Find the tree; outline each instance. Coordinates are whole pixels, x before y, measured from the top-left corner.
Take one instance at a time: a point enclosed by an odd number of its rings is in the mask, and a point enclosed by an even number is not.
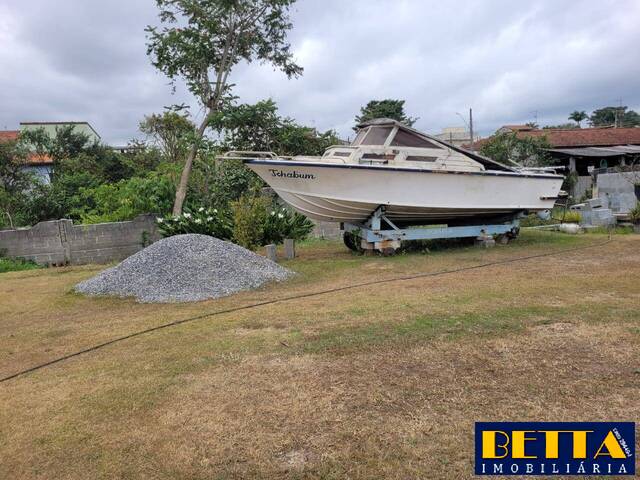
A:
[[[170,162],[177,163],[181,162],[186,155],[188,148],[188,143],[193,141],[193,135],[195,131],[195,125],[185,116],[173,111],[168,111],[161,114],[153,114],[145,117],[139,126],[140,131],[148,136],[152,138],[154,144],[160,148],[166,160]]]
[[[481,154],[504,164],[515,163],[522,166],[533,167],[549,165],[551,158],[545,149],[552,148],[545,137],[541,137],[525,136],[519,137],[516,132],[498,133],[485,142],[480,149]]]
[[[301,125],[291,119],[279,116],[277,106],[274,101],[269,99],[252,104],[229,105],[223,110],[212,115],[210,125],[220,139],[220,143],[216,145],[205,145],[210,151],[205,153],[202,148],[194,165],[190,189],[204,206],[215,208],[224,208],[229,202],[237,200],[244,195],[248,195],[264,186],[264,182],[253,172],[245,167],[238,161],[210,162],[210,158],[221,150],[229,150],[274,151],[282,155],[321,155],[329,146],[339,143],[336,133],[331,130],[322,133],[313,128]],[[187,204],[192,195],[187,197]]]
[[[541,127],[546,130],[551,129],[574,129],[581,128],[577,125],[573,123],[563,123],[565,124],[553,125],[548,125]]]
[[[384,99],[386,100],[371,100],[366,106],[361,108],[360,115],[355,117],[356,126],[353,130],[357,130],[357,125],[367,122],[376,118],[388,118],[396,120],[403,123],[408,126],[412,126],[417,120],[417,118],[408,117],[404,111],[405,100]]]
[[[576,110],[571,113],[567,119],[572,120],[576,122],[578,126],[578,128],[581,128],[581,122],[587,119],[588,117],[586,111],[578,111]]]
[[[24,207],[28,199],[28,192],[35,183],[33,176],[25,171],[24,167],[28,156],[28,151],[18,142],[13,141],[0,143],[0,226],[4,225],[6,220],[8,220],[8,224],[12,229],[16,224],[20,225],[24,223],[24,219],[16,217],[24,211]]]
[[[628,107],[624,106],[619,107],[604,107],[593,111],[589,119],[590,124],[595,127],[600,126],[635,127],[640,125],[640,114],[632,110],[627,111]]]
[[[329,146],[339,143],[339,139],[334,131],[330,130],[320,134],[316,129],[300,125],[292,119],[279,117],[277,106],[272,99],[261,101],[255,104],[245,104],[229,106],[212,118],[211,125],[223,135],[223,147],[230,150],[275,151],[283,155],[322,155]]]
[[[212,114],[220,111],[229,100],[232,85],[228,83],[229,74],[235,65],[243,61],[250,62],[257,60],[270,63],[290,77],[301,75],[303,69],[294,62],[286,34],[292,27],[288,14],[289,8],[296,0],[156,0],[162,27],[147,26],[148,40],[147,51],[153,65],[169,77],[173,83],[179,78],[184,80],[189,90],[197,99],[204,111],[204,117],[196,132],[185,163],[177,190],[173,211],[176,216],[181,213],[187,190],[188,182],[194,160]]]

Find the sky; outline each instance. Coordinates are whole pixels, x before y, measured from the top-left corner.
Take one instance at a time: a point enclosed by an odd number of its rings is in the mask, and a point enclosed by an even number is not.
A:
[[[502,125],[537,121],[540,125],[566,123],[569,112],[623,104],[640,111],[640,0],[537,0],[533,2],[496,1],[366,0],[298,0],[291,12],[294,27],[288,35],[298,64],[304,67],[303,77],[290,80],[267,64],[238,65],[231,77],[241,102],[251,103],[270,97],[277,102],[281,114],[321,130],[334,129],[344,138],[351,136],[355,116],[370,99],[404,99],[407,114],[419,118],[415,128],[437,134],[443,127],[464,126],[463,119],[473,107],[475,131],[487,136]],[[162,111],[164,106],[186,102],[196,120],[203,113],[181,83],[173,94],[167,78],[153,68],[146,55],[145,26],[158,23],[154,0],[0,0],[0,129],[17,129],[21,121],[89,121],[107,143],[118,145],[142,136],[137,127],[143,116]]]

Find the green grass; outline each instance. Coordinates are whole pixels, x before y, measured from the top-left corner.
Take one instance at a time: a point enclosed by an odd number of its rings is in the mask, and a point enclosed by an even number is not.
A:
[[[4,257],[0,257],[0,273],[15,271],[20,271],[37,269],[42,267],[33,262],[22,259],[13,259]]]

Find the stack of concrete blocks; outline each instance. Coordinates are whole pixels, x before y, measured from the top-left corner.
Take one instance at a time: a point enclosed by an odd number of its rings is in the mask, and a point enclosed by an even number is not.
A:
[[[494,240],[493,236],[488,234],[483,231],[475,240],[475,245],[479,247],[488,248],[490,248],[495,247],[496,243],[495,238]]]
[[[608,226],[616,224],[616,219],[611,209],[607,208],[606,199],[603,203],[603,198],[594,198],[596,199],[591,199],[585,202],[584,206],[581,210],[581,226]]]
[[[637,186],[640,182],[640,171],[599,174],[597,177],[597,192],[598,196],[602,201],[606,208],[610,208],[614,214],[627,214],[634,208],[638,201],[637,197],[639,188]]]
[[[319,221],[315,221],[311,220],[314,222],[315,226],[311,234],[311,236],[315,238],[330,239],[339,239],[342,237],[342,233],[339,223]]]
[[[42,265],[56,266],[70,264],[76,265],[96,263],[108,263],[122,260],[161,238],[153,215],[141,215],[131,221],[88,225],[74,225],[70,219],[42,222],[30,228],[0,231],[0,253],[10,257],[24,258]]]

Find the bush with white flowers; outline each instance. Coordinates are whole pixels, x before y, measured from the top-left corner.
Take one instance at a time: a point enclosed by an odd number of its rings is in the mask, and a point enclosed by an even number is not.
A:
[[[209,235],[222,240],[229,240],[250,249],[273,243],[280,244],[287,238],[298,240],[306,239],[314,228],[314,224],[305,216],[277,205],[271,199],[259,196],[246,196],[231,204],[231,209],[209,209],[202,207],[195,209],[186,209],[182,215],[157,219],[158,227],[164,237],[190,233]]]
[[[233,226],[230,214],[224,210],[200,208],[193,210],[185,210],[182,215],[157,219],[158,228],[164,237],[169,237],[174,235],[195,233],[213,236],[219,239],[228,240],[232,238],[233,230]]]
[[[276,209],[272,209],[266,218],[264,225],[264,244],[268,244],[273,243],[277,244],[282,243],[285,238],[289,238],[297,240],[301,240],[307,237],[314,228],[314,224],[306,217],[296,212],[293,212],[285,208],[280,207]]]

